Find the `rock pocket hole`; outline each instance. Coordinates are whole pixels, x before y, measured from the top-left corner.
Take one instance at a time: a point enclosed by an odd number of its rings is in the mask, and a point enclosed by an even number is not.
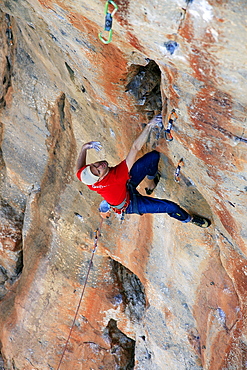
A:
[[[12,69],[10,61],[7,55],[6,58],[4,62],[3,61],[4,69],[4,74],[2,82],[2,95],[0,99],[0,108],[1,108],[5,107],[6,103],[5,101],[5,97],[7,94],[8,90],[11,85],[11,81]]]
[[[146,306],[146,301],[144,288],[140,280],[136,275],[121,264],[116,261],[112,260],[111,262],[112,266],[112,274],[119,291],[119,298],[121,295],[121,299],[125,308],[125,313],[129,316],[132,321],[137,321],[141,320],[145,310]]]
[[[74,71],[67,63],[66,61],[65,64],[65,65],[69,74],[71,81],[74,82],[75,80],[75,75]]]
[[[116,320],[111,319],[108,324],[104,331],[104,335],[107,336],[111,346],[111,353],[114,357],[116,362],[117,369],[126,370],[130,370],[134,369],[135,347],[135,341],[128,337],[118,329]]]
[[[5,370],[3,357],[2,356],[1,351],[0,353],[0,370]]]
[[[147,115],[147,118],[150,119],[156,114],[162,111],[162,99],[160,87],[161,81],[161,72],[159,67],[155,61],[149,60],[147,66],[140,65],[136,65],[132,64],[129,70],[127,78],[127,85],[125,91],[131,94],[135,99],[138,110]]]

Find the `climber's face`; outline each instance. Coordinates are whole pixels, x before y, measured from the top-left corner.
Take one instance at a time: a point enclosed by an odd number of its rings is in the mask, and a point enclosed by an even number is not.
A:
[[[99,180],[100,180],[107,175],[106,174],[110,171],[109,170],[108,162],[104,160],[105,161],[100,161],[90,164],[90,169],[93,174],[97,176],[99,176]]]

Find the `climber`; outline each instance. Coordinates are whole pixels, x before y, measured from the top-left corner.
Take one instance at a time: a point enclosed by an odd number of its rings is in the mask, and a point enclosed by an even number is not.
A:
[[[79,154],[76,167],[78,179],[88,186],[91,190],[95,191],[104,198],[101,211],[106,213],[107,218],[109,215],[109,208],[119,214],[137,214],[141,215],[147,213],[166,213],[171,217],[185,223],[191,222],[196,225],[204,228],[209,226],[211,222],[203,217],[189,214],[174,202],[164,199],[159,199],[141,195],[136,189],[139,184],[146,176],[149,182],[149,186],[145,189],[147,194],[151,194],[154,190],[159,182],[160,176],[158,169],[158,164],[160,157],[160,153],[156,151],[149,152],[135,162],[138,153],[147,140],[151,131],[162,119],[161,115],[158,115],[149,122],[134,142],[126,158],[115,167],[109,167],[108,162],[104,160],[89,164],[86,164],[86,160],[87,150],[92,148],[98,151],[101,149],[101,144],[97,141],[88,142],[83,145]]]

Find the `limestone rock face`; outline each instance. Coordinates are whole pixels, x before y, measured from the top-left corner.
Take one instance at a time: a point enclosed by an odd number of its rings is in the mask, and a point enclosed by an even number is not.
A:
[[[0,129],[1,204],[0,219],[0,330],[1,368],[7,370],[87,370],[91,369],[182,370],[239,370],[247,368],[246,288],[247,284],[246,207],[247,186],[246,81],[247,4],[245,0],[163,0],[115,0],[119,8],[113,17],[112,43],[105,44],[97,37],[100,31],[106,40],[110,34],[105,30],[104,0],[2,0],[0,4]],[[92,140],[102,141],[103,149],[98,153],[89,151],[89,160],[106,159],[113,166],[125,158],[133,141],[151,117],[161,110],[165,129],[172,109],[179,115],[172,129],[173,141],[166,141],[163,133],[153,132],[140,155],[155,148],[161,152],[160,170],[162,178],[153,196],[173,200],[190,212],[208,217],[213,223],[208,229],[202,229],[190,223],[184,224],[165,215],[127,215],[123,223],[114,215],[103,224],[92,266],[90,262],[95,241],[94,231],[100,224],[98,209],[101,198],[77,180],[75,173],[75,163],[82,144]],[[179,182],[174,182],[174,173],[180,158],[184,158]],[[113,12],[113,4],[108,5],[109,12]],[[141,184],[139,191],[143,193],[145,184]],[[90,273],[85,287],[89,266]],[[81,297],[80,307],[75,315]]]

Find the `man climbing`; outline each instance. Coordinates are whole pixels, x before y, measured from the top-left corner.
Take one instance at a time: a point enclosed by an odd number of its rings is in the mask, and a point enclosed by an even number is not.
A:
[[[205,218],[198,216],[190,215],[178,205],[172,201],[144,196],[139,193],[136,188],[147,175],[149,182],[149,186],[145,189],[147,194],[151,194],[159,182],[160,174],[158,171],[158,165],[160,153],[156,151],[149,152],[135,162],[137,154],[146,142],[151,131],[162,119],[161,115],[158,115],[149,122],[134,142],[125,160],[114,167],[109,167],[108,162],[104,160],[89,164],[86,164],[87,149],[101,150],[101,142],[93,141],[84,144],[81,149],[77,162],[77,174],[78,179],[87,185],[91,190],[95,191],[103,197],[105,201],[101,203],[102,212],[104,207],[109,206],[106,210],[110,208],[115,212],[123,215],[124,213],[129,214],[162,213],[166,213],[171,217],[185,223],[191,222],[196,225],[205,228],[210,226],[211,222]]]

